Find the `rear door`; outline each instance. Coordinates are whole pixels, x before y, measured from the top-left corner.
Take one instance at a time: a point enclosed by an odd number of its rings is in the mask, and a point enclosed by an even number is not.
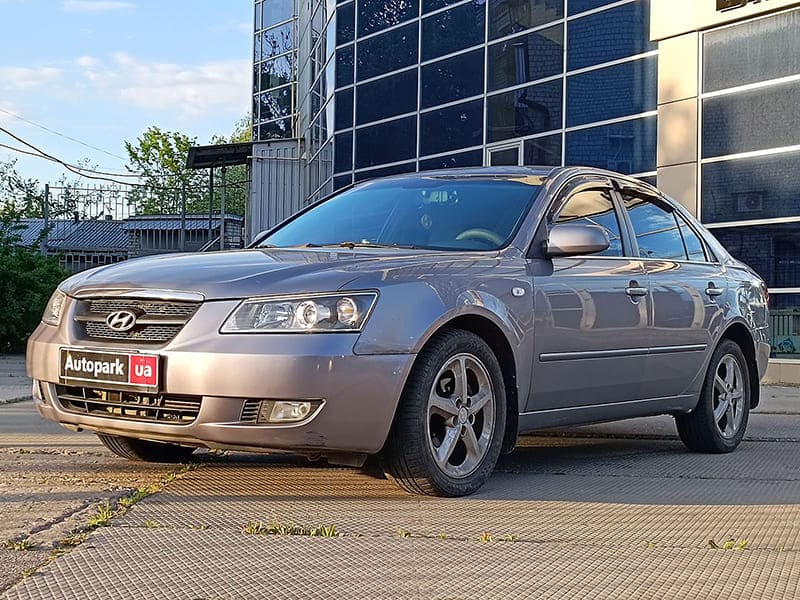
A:
[[[689,389],[690,385],[700,373],[706,355],[710,350],[714,332],[722,323],[722,308],[719,303],[725,296],[726,280],[723,268],[714,262],[708,250],[689,222],[665,200],[644,190],[638,191],[629,187],[622,189],[621,194],[636,247],[635,257],[643,260],[652,299],[652,311],[647,329],[650,347],[643,392],[650,398],[672,397],[695,392]]]
[[[529,261],[534,283],[534,372],[533,390],[526,410],[533,411],[579,407],[636,400],[640,398],[642,373],[646,363],[649,298],[645,284],[646,276],[642,259],[625,257],[629,242],[610,181],[603,176],[575,180],[555,198],[536,235]],[[549,258],[541,255],[540,247],[547,238],[549,228],[558,223],[584,223],[602,226],[609,235],[611,246],[603,253],[585,256]]]

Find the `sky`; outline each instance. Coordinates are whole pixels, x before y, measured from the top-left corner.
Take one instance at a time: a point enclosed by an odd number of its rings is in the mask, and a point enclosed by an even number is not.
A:
[[[253,0],[0,0],[0,126],[52,155],[72,164],[86,158],[92,166],[114,172],[123,171],[126,163],[125,140],[133,140],[151,125],[197,137],[198,143],[207,143],[214,134],[227,135],[233,131],[235,122],[250,113]],[[55,182],[63,172],[63,167],[33,157],[24,157],[0,147],[0,160],[18,156],[18,170],[25,176]],[[24,148],[22,144],[0,131],[0,144]],[[72,141],[17,118],[9,112],[86,144]]]

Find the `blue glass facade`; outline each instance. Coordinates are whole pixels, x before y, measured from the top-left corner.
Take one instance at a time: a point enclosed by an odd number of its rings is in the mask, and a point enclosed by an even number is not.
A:
[[[303,140],[309,176],[310,200],[355,181],[396,172],[489,164],[590,164],[650,178],[656,173],[657,46],[649,40],[649,0],[610,1],[586,0],[372,0],[299,0],[293,10],[286,0],[264,0],[256,3],[257,44],[261,45],[255,70],[254,133],[260,141],[274,136],[275,123],[290,123],[285,132]],[[263,54],[284,31],[290,9],[294,11],[292,49],[276,60]],[[268,25],[263,21],[268,13],[285,20]]]

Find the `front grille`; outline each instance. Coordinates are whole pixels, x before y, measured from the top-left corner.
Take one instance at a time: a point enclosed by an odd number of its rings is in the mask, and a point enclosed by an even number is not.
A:
[[[61,405],[69,412],[111,418],[185,425],[195,421],[201,407],[202,397],[196,396],[153,394],[146,394],[134,392],[101,390],[89,388],[62,386],[56,386],[56,394]]]
[[[79,301],[75,315],[81,337],[88,340],[112,340],[159,344],[166,343],[175,337],[199,308],[199,302],[188,302],[115,298],[94,298]],[[107,325],[106,320],[111,313],[127,309],[137,315],[136,325],[128,331],[117,331]]]
[[[240,422],[253,424],[257,423],[261,405],[261,400],[246,400],[243,405],[242,414],[241,412]]]

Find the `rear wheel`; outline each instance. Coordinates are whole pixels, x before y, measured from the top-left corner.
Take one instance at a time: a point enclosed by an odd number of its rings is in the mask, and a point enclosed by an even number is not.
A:
[[[475,334],[460,330],[448,330],[437,335],[420,353],[405,388],[391,434],[381,458],[384,472],[402,488],[413,493],[443,496],[461,496],[471,494],[483,485],[496,465],[502,445],[506,411],[503,376],[497,359],[489,346]]]
[[[101,442],[116,455],[130,460],[160,463],[181,463],[189,459],[195,448],[181,446],[177,445],[106,434],[97,434]]]
[[[741,442],[748,424],[751,399],[749,368],[741,348],[734,341],[725,339],[721,342],[712,357],[697,407],[691,414],[676,416],[676,424],[680,438],[689,449],[699,452],[714,453],[725,453],[733,451]]]

